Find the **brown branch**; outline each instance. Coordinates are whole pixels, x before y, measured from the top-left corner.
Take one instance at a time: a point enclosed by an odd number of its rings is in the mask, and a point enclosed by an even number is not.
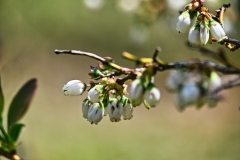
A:
[[[6,151],[1,148],[0,149],[0,155],[1,155],[11,160],[22,160],[17,154],[15,150],[11,152],[8,152]]]
[[[229,51],[234,51],[239,49],[240,47],[240,40],[229,38],[223,39],[223,40],[219,42],[214,38],[212,38],[213,43],[214,42],[217,42],[222,45],[224,45],[229,49],[231,50]]]
[[[217,60],[228,67],[230,67],[234,68],[238,70],[240,70],[240,68],[233,63],[228,57],[222,48],[219,48],[217,52],[211,50],[200,45],[192,46],[191,44],[187,43],[187,46],[191,48],[198,49],[200,53],[201,52],[204,56],[207,56],[213,58]]]

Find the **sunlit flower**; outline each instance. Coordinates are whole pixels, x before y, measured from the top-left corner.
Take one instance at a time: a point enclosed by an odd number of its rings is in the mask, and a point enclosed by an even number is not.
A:
[[[180,33],[185,33],[190,26],[191,22],[190,15],[188,11],[186,11],[182,12],[182,14],[178,17],[178,21],[176,26],[176,30]]]
[[[189,32],[188,39],[191,44],[195,44],[196,45],[200,44],[200,34],[199,27],[196,25],[192,27],[191,28]]]
[[[137,79],[135,80],[131,83],[131,84],[129,88],[129,99],[130,99],[133,106],[136,107],[134,106],[139,106],[142,102],[142,100],[144,92],[144,87],[142,83],[142,80],[141,79]]]
[[[112,98],[109,102],[108,107],[107,105],[108,110],[108,114],[111,122],[119,122],[121,119],[122,112],[123,110],[123,106],[121,105],[119,105],[118,100],[116,98]]]
[[[224,31],[222,26],[216,21],[215,20],[211,20],[210,23],[210,30],[212,37],[218,40],[219,41],[220,41],[225,38],[226,38],[226,36],[225,31]]]
[[[82,95],[86,88],[86,84],[82,82],[79,80],[72,80],[70,81],[65,85],[64,86],[62,89],[64,93],[65,96],[75,96]]]
[[[100,106],[100,104],[98,103],[93,103],[90,108],[88,112],[88,120],[91,124],[95,124],[97,125],[102,119],[104,115],[104,107]]]
[[[103,85],[97,85],[95,86],[89,90],[88,94],[88,98],[92,103],[96,103],[100,101],[101,97],[101,93],[103,92]]]
[[[202,23],[200,27],[200,40],[202,45],[206,45],[209,39],[209,30],[206,24],[204,23]]]
[[[89,100],[87,99],[85,99],[82,104],[82,110],[83,116],[84,118],[88,118],[88,112],[90,108]]]
[[[149,86],[148,86],[146,91],[144,95],[144,99],[145,103],[151,107],[154,107],[159,103],[161,95],[159,89],[154,86],[154,84],[149,84]]]

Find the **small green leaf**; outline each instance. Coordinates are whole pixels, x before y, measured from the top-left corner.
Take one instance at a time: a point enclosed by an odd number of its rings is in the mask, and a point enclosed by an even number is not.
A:
[[[0,142],[5,142],[5,138],[4,140],[3,135],[0,135]]]
[[[22,118],[23,116],[26,112],[29,106],[35,92],[37,85],[37,80],[35,79],[31,79],[23,86],[22,87],[15,96],[9,108],[8,113],[8,128]]]
[[[4,99],[2,90],[1,81],[1,75],[0,78],[0,117],[2,117],[2,113],[4,108]]]
[[[10,127],[9,132],[10,133],[8,133],[11,138],[12,141],[15,142],[17,141],[21,132],[23,128],[24,126],[25,128],[25,125],[20,123],[15,123],[17,124],[14,124]]]

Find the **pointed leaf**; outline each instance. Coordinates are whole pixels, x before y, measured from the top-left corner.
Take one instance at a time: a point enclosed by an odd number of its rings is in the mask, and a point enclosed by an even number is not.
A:
[[[1,81],[1,75],[0,78],[0,117],[2,117],[2,113],[4,108],[4,99],[2,90]]]
[[[12,102],[8,111],[8,128],[15,123],[20,119],[22,118],[22,117],[26,112],[29,106],[35,92],[37,85],[37,80],[35,79],[31,79],[23,86],[22,87],[15,96]]]
[[[20,123],[15,123],[17,124],[14,124],[10,127],[9,132],[10,133],[8,133],[11,138],[12,141],[15,142],[17,141],[21,132],[23,128],[24,126],[25,128],[25,125]]]

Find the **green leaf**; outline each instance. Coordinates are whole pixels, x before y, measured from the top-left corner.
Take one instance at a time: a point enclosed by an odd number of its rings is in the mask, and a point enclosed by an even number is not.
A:
[[[31,79],[23,86],[22,87],[15,96],[9,108],[8,113],[8,128],[22,118],[23,116],[26,112],[29,107],[31,101],[35,92],[37,85],[37,79]]]
[[[15,142],[17,141],[21,132],[23,128],[24,126],[25,128],[25,125],[20,123],[15,123],[17,124],[14,124],[10,127],[9,132],[10,133],[8,133],[11,138],[12,141]]]
[[[0,117],[2,117],[2,113],[4,108],[4,99],[2,90],[1,81],[1,75],[0,78]]]
[[[5,138],[4,140],[3,135],[0,135],[0,140],[1,142],[5,142]]]

